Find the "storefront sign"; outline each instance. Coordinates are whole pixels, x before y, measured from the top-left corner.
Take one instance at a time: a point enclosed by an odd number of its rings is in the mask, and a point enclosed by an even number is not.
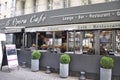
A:
[[[118,17],[120,16],[120,9],[117,9],[117,10],[98,11],[98,12],[87,12],[87,13],[68,14],[68,15],[63,15],[61,16],[60,14],[59,16],[55,16],[55,17],[62,17],[62,19],[63,21],[72,21],[72,20],[84,20],[85,18],[88,18],[88,19],[97,19],[97,18],[108,18],[108,17],[117,16]],[[62,16],[63,16],[63,17]]]
[[[8,44],[10,45],[6,45],[6,52],[8,63],[9,68],[17,67],[18,65],[17,53],[16,46],[13,44]]]

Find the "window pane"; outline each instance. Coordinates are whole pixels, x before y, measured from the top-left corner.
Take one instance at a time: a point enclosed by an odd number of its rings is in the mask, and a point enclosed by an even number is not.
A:
[[[117,52],[120,52],[120,30],[117,30],[116,39],[116,46]]]
[[[85,31],[83,37],[83,53],[92,54],[94,54],[94,32],[92,31]]]
[[[6,34],[6,44],[13,44],[13,34]]]
[[[100,54],[103,55],[107,55],[108,53],[108,51],[113,51],[112,46],[112,31],[111,30],[109,31],[105,30],[107,31],[103,30],[105,31],[101,31],[100,34]]]

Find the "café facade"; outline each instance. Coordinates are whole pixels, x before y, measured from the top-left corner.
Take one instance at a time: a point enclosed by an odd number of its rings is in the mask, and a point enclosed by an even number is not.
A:
[[[26,62],[26,66],[30,66],[31,56],[31,52],[30,48],[34,43],[36,48],[37,49],[42,53],[42,57],[40,61],[40,68],[44,67],[49,66],[57,71],[58,71],[59,67],[59,57],[61,53],[63,53],[70,54],[71,58],[70,69],[70,71],[75,72],[85,71],[89,75],[96,80],[98,80],[99,76],[99,61],[102,55],[107,55],[113,57],[115,61],[115,66],[113,70],[113,76],[114,76],[118,79],[120,79],[120,74],[119,70],[120,64],[120,34],[120,1],[113,1],[115,2],[103,3],[97,4],[84,6],[74,7],[62,9],[48,11],[35,13],[31,14],[13,17],[0,20],[0,24],[1,32],[7,33],[6,34],[7,38],[8,38],[6,42],[8,44],[15,44],[18,49],[18,55],[19,63]],[[107,52],[102,52],[101,49],[101,45],[105,50]]]

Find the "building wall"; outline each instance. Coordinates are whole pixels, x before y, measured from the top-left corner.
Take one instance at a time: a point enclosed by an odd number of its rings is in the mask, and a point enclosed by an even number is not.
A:
[[[58,9],[71,7],[80,6],[89,5],[94,4],[107,2],[114,1],[119,1],[117,0],[0,0],[0,19],[3,19],[4,18],[17,16],[27,14],[38,12],[46,11],[49,10]]]
[[[15,13],[15,1],[17,0],[0,0],[0,19],[11,17],[16,16],[14,15]]]
[[[101,3],[113,1],[114,0],[17,0],[16,3],[16,13],[17,11],[16,15],[21,15],[28,14],[36,12],[40,12],[49,10],[58,9],[71,7],[78,6],[88,5]]]

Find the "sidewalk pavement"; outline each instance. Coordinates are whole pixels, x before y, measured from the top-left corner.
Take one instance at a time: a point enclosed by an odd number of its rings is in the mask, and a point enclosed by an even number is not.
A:
[[[17,69],[11,69],[11,72],[8,71],[8,67],[5,66],[5,68],[4,66],[2,71],[0,71],[0,80],[79,80],[79,78],[77,77],[73,77],[69,76],[68,78],[60,78],[59,74],[55,73],[46,74],[45,71],[41,71],[41,70],[37,72],[33,72],[29,69],[31,68],[21,68],[21,66],[19,70]]]

